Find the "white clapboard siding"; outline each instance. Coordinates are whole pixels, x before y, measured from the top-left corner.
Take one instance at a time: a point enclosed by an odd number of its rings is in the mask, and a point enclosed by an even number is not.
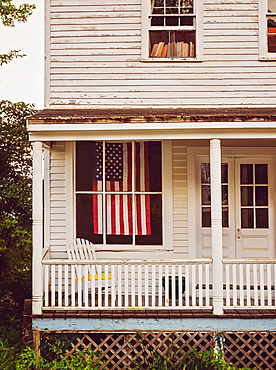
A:
[[[65,147],[64,143],[58,142],[53,145],[51,150],[50,165],[50,235],[51,257],[54,258],[58,258],[64,247],[66,243],[66,196],[65,169]]]
[[[273,89],[276,82],[276,63],[259,61],[258,46],[259,39],[258,18],[258,0],[202,0],[203,14],[203,62],[141,62],[141,10],[142,0],[123,0],[119,2],[114,0],[51,0],[46,25],[50,39],[48,46],[50,54],[49,63],[46,70],[49,87],[46,99],[49,106],[56,107],[143,107],[182,107],[251,106],[275,106],[276,95]]]
[[[172,174],[173,184],[173,244],[175,253],[188,254],[188,225],[187,200],[188,202],[187,195],[187,147],[183,146],[183,141],[179,140],[173,140],[172,159],[173,161],[172,166],[173,170]]]

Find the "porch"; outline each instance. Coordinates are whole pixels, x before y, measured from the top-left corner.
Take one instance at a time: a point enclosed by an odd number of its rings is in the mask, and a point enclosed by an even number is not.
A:
[[[42,262],[44,279],[42,297],[43,295],[42,311],[74,311],[117,310],[134,311],[145,310],[150,317],[157,310],[181,311],[223,314],[232,310],[269,310],[275,308],[276,298],[275,288],[276,282],[276,259],[269,259],[223,260],[222,267],[222,281],[219,277],[219,273],[214,267],[212,259],[162,260],[100,260],[93,261],[79,260],[57,260],[44,258]]]

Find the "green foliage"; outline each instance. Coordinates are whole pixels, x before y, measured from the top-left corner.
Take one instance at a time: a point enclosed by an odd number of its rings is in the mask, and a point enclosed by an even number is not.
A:
[[[30,297],[31,281],[31,205],[32,189],[31,185],[32,181],[31,176],[31,147],[27,137],[26,122],[26,118],[35,112],[33,105],[22,103],[12,103],[8,101],[0,101],[0,130],[1,134],[0,149],[0,263],[1,267],[0,274],[0,296],[9,292],[13,293],[16,300],[22,304],[24,298]]]
[[[34,367],[42,370],[46,369],[53,370],[61,370],[65,369],[72,370],[78,369],[79,370],[86,370],[93,369],[97,370],[104,369],[104,365],[99,359],[100,353],[96,353],[89,347],[75,351],[72,355],[63,354],[63,349],[64,345],[62,342],[58,342],[57,345],[50,345],[49,350],[55,355],[53,360],[47,360],[41,357],[36,355],[35,351],[29,347],[23,350],[20,355],[16,363],[16,370],[32,370]]]
[[[140,358],[133,360],[129,368],[132,370],[237,370],[237,368],[230,363],[226,363],[222,352],[216,349],[212,349],[205,351],[192,350],[186,354],[181,348],[175,348],[174,340],[168,345],[165,353],[159,354],[158,347],[154,349],[150,346],[146,351],[147,344],[141,334],[141,346],[143,350]],[[246,367],[239,370],[249,370]],[[150,350],[151,356],[148,355]]]
[[[14,299],[10,293],[0,298],[0,369],[11,370],[15,370],[15,360],[18,354],[21,350],[22,324],[21,316],[21,309]]]
[[[36,7],[34,4],[29,4],[25,3],[20,5],[17,7],[13,4],[12,0],[0,0],[0,18],[1,22],[4,26],[11,27],[15,27],[15,21],[20,22],[26,22],[29,16],[32,15],[33,11]],[[15,58],[24,57],[26,54],[20,54],[20,50],[13,50],[7,53],[0,54],[0,66],[8,63]]]
[[[4,54],[0,54],[0,66],[2,66],[4,64],[8,64],[12,59],[26,56],[26,54],[20,54],[20,50],[13,50],[8,53]]]
[[[26,22],[28,18],[33,12],[33,10],[37,7],[33,4],[30,4],[24,3],[18,6],[17,8],[12,2],[12,0],[0,0],[0,17],[1,21],[4,26],[13,27],[15,26],[15,21],[22,22]]]

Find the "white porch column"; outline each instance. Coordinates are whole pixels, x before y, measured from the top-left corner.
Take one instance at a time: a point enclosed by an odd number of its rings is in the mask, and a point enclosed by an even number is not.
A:
[[[41,314],[42,310],[43,291],[42,290],[43,279],[41,259],[42,258],[43,238],[43,204],[42,175],[42,142],[34,142],[33,145],[33,267],[33,283],[32,306],[32,310],[33,314]]]
[[[210,164],[211,186],[211,223],[212,245],[213,271],[213,313],[217,315],[223,314],[223,265],[222,260],[223,256],[222,251],[222,200],[221,189],[221,145],[220,140],[216,139],[210,140]]]

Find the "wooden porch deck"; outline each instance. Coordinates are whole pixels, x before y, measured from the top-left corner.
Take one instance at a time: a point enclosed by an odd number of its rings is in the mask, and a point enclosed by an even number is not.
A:
[[[44,310],[41,315],[33,315],[33,317],[48,318],[85,318],[96,319],[109,318],[113,319],[138,318],[166,319],[175,318],[220,318],[224,319],[239,318],[243,319],[256,318],[264,319],[265,318],[276,318],[276,308],[232,308],[224,309],[224,315],[214,315],[212,308],[201,309],[203,308],[189,309],[149,309],[151,310],[143,309],[138,309],[134,308],[130,309],[114,309],[82,310],[50,309]]]

